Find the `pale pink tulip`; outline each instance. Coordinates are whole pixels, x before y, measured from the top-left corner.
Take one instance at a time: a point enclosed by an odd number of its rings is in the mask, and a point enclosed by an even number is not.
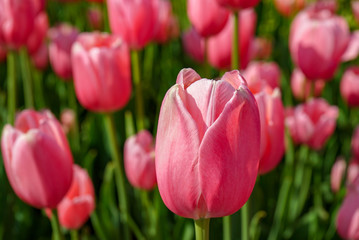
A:
[[[325,86],[325,81],[321,80],[309,81],[301,71],[297,68],[295,68],[292,73],[291,78],[291,89],[294,96],[296,98],[299,100],[305,100],[311,97],[319,97],[321,94]]]
[[[341,80],[340,87],[340,91],[343,98],[347,104],[351,107],[359,107],[359,67],[355,66],[356,67],[351,67],[346,70],[343,75]]]
[[[346,162],[343,157],[339,157],[336,161],[332,167],[331,172],[331,188],[333,192],[338,192],[340,189],[343,178],[345,173],[346,167]]]
[[[342,56],[341,60],[344,62],[353,60],[357,58],[359,54],[359,31],[357,30],[358,31],[354,31],[351,35],[349,43],[346,50]]]
[[[266,84],[267,85],[273,89],[278,88],[280,88],[280,70],[278,65],[274,62],[251,62],[245,70],[244,72],[243,70],[243,75],[247,81],[248,85],[251,90],[254,89],[257,93],[261,87],[258,88],[259,85],[263,85],[259,82],[265,82]]]
[[[154,40],[159,43],[164,43],[170,39],[175,38],[179,36],[179,29],[178,22],[177,18],[173,15],[171,2],[168,0],[159,0],[158,13],[159,14],[157,19],[156,30],[154,36]]]
[[[199,62],[203,62],[204,60],[205,43],[204,41],[194,28],[192,28],[183,33],[182,38],[182,42],[185,52],[189,55],[195,60]]]

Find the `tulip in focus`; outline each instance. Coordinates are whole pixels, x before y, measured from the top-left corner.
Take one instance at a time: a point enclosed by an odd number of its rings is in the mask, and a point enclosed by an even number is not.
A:
[[[351,146],[352,152],[356,159],[359,159],[359,125],[355,128],[352,138]]]
[[[351,107],[359,107],[359,67],[349,67],[344,73],[341,80],[340,87],[340,91],[343,98],[347,104]]]
[[[197,32],[194,28],[191,28],[183,33],[182,38],[182,42],[185,52],[198,62],[203,62],[204,60],[205,44],[204,40]]]
[[[255,7],[259,2],[259,0],[218,0],[216,1],[220,4],[219,5],[232,9],[239,10],[247,8]]]
[[[305,100],[311,97],[319,97],[321,94],[325,86],[325,81],[321,80],[309,81],[304,75],[298,68],[295,68],[292,73],[291,78],[291,89],[293,94],[296,99],[301,100]],[[314,88],[313,90],[313,86],[314,84]]]
[[[312,9],[308,9],[299,13],[294,20],[291,26],[289,43],[291,55],[294,62],[301,70],[308,79],[313,80],[317,79],[330,80],[334,74],[348,45],[350,37],[348,25],[344,18],[337,16],[326,10],[317,11]]]
[[[331,187],[332,191],[336,193],[337,192],[340,190],[341,184],[345,173],[346,167],[346,163],[344,159],[340,157],[341,158],[338,158],[332,167],[331,172]]]
[[[155,33],[156,27],[157,12],[158,0],[139,0],[135,1],[131,0],[107,0],[108,8],[108,12],[111,30],[113,33],[118,35],[128,44],[131,49],[135,49],[137,50],[142,49],[146,45],[152,40]]]
[[[314,149],[317,150],[321,149],[327,140],[333,133],[335,129],[336,125],[336,121],[338,117],[338,108],[335,106],[331,106],[323,99],[320,98],[316,99],[312,99],[305,103],[299,105],[290,111],[287,111],[286,121],[286,125],[288,128],[291,136],[293,140],[296,144],[305,144]]]
[[[169,89],[162,103],[158,124],[156,144],[156,169],[158,188],[165,205],[172,211],[181,216],[194,219],[220,217],[232,214],[240,209],[248,199],[253,189],[256,180],[259,160],[260,138],[260,122],[257,104],[245,81],[237,71],[227,72],[219,81],[203,79],[192,69],[183,69],[178,75],[176,84]]]
[[[86,170],[83,169],[77,165],[73,164],[73,178],[71,186],[69,190],[63,199],[60,203],[57,208],[58,212],[59,221],[62,226],[68,229],[78,229],[86,222],[93,211],[95,207],[95,196],[93,184]]]
[[[135,187],[147,190],[151,190],[156,184],[155,157],[155,149],[153,143],[153,139],[150,133],[146,130],[142,130],[137,134],[127,139],[124,146],[124,160],[125,172],[128,179],[131,184]]]
[[[72,64],[74,75],[75,92],[80,103],[87,109],[98,112],[108,112],[115,111],[125,106],[129,100],[131,92],[131,74],[130,55],[128,47],[120,38],[114,35],[110,35],[103,33],[93,32],[95,33],[84,33],[80,34],[72,49]]]
[[[274,0],[274,3],[277,10],[281,15],[288,17],[295,14],[298,11],[302,9],[305,5],[306,1],[304,0]]]
[[[10,184],[18,197],[30,205],[37,208],[55,208],[65,195],[70,187],[73,173],[72,168],[73,160],[67,140],[59,123],[49,111],[42,112],[42,113],[31,110],[24,110],[17,116],[14,128],[10,125],[5,126],[2,133],[1,144],[2,154],[5,168]]]
[[[171,2],[168,0],[159,0],[158,13],[159,14],[157,20],[156,30],[154,36],[154,40],[158,42],[159,43],[164,43],[169,40],[169,39],[178,37],[179,33],[179,29],[178,22],[177,18],[173,15]]]
[[[50,39],[49,50],[49,56],[50,62],[55,73],[65,80],[68,80],[72,78],[71,52],[72,45],[76,40],[79,33],[77,29],[67,24],[62,24],[50,29],[48,34]]]
[[[253,93],[252,89],[256,89],[255,92],[258,92],[261,87],[258,87],[260,86],[262,81],[266,83],[269,87],[273,89],[281,87],[280,86],[280,70],[278,65],[274,62],[251,62],[248,66],[243,73],[243,75],[247,81],[248,85]]]

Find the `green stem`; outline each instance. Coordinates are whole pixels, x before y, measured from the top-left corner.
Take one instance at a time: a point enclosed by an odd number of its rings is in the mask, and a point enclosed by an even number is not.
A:
[[[207,219],[202,219],[194,220],[195,222],[195,228],[196,240],[209,240],[209,224],[210,220],[209,218]]]
[[[57,215],[56,210],[53,210],[52,213],[51,219],[51,223],[53,234],[53,239],[56,240],[64,240],[64,236],[62,234]]]
[[[15,54],[12,50],[7,53],[7,72],[8,80],[7,78],[8,104],[8,123],[13,124],[15,119],[16,105],[16,71]]]
[[[107,132],[111,151],[115,168],[115,174],[117,185],[116,183],[118,195],[119,205],[120,210],[123,215],[126,223],[129,217],[127,199],[125,185],[124,173],[123,172],[121,156],[119,152],[118,142],[117,142],[115,126],[112,114],[110,113],[105,113],[104,115],[105,125]],[[124,230],[125,238],[126,240],[130,239],[130,236],[128,227],[125,223]]]
[[[91,222],[94,228],[96,234],[98,238],[98,239],[103,240],[107,240],[106,234],[105,233],[103,229],[102,223],[99,222],[98,216],[96,211],[94,211],[91,215]]]
[[[135,91],[136,107],[136,115],[137,131],[139,131],[145,128],[144,117],[143,97],[142,92],[141,77],[140,73],[139,52],[135,50],[133,50],[132,52],[131,50],[132,69],[133,79]]]
[[[127,110],[125,113],[125,126],[126,138],[128,138],[133,135],[135,134],[135,128],[133,123],[133,119],[131,111]]]
[[[228,216],[223,217],[223,240],[230,240],[231,238],[231,217],[230,215]]]
[[[42,72],[38,71],[37,69],[33,68],[34,78],[34,89],[36,97],[36,101],[35,104],[37,108],[38,109],[42,109],[46,107],[46,103],[43,92],[43,83],[42,79],[43,75]]]
[[[142,233],[140,229],[131,217],[129,216],[126,221],[127,221],[128,224],[134,234],[136,238],[136,239],[140,240],[144,240],[146,239]]]
[[[239,68],[240,65],[239,60],[239,25],[238,21],[239,17],[239,11],[235,11],[233,12],[234,16],[234,22],[233,26],[234,26],[233,32],[232,47],[232,60],[231,58],[232,66],[232,70],[240,69]]]
[[[26,47],[22,47],[20,50],[20,55],[21,71],[24,87],[25,104],[26,108],[33,108],[34,106],[34,101],[32,85],[31,72],[28,56]]]
[[[78,108],[77,103],[75,90],[73,81],[71,81],[66,84],[68,84],[68,88],[69,104],[70,108],[74,111],[75,115],[75,120],[74,125],[72,130],[71,128],[72,137],[73,141],[73,145],[75,152],[78,152],[80,148],[80,140],[78,116]]]
[[[248,209],[248,201],[241,209],[241,230],[242,240],[248,240],[248,231],[249,227],[248,220],[249,216]]]
[[[71,230],[70,235],[71,233],[71,240],[79,240],[78,231],[76,230]]]

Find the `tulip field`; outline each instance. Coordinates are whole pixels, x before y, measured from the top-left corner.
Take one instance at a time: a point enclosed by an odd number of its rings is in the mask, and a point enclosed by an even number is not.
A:
[[[0,239],[105,240],[193,240],[263,240],[302,239],[319,240],[345,239],[359,240],[359,0],[0,0],[0,124],[1,130],[0,179]]]

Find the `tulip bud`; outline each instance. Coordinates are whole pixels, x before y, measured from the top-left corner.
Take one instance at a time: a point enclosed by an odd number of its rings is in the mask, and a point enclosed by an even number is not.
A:
[[[359,107],[359,67],[349,67],[344,73],[341,80],[340,87],[340,91],[343,98],[347,104],[351,107]]]
[[[311,97],[317,97],[321,95],[321,93],[325,86],[325,82],[321,80],[309,81],[304,75],[298,68],[295,68],[292,73],[291,78],[291,86],[292,92],[295,98],[299,100],[305,100]],[[313,90],[313,86],[314,84],[314,88]]]
[[[158,124],[156,144],[156,169],[158,188],[165,205],[172,211],[181,216],[194,219],[220,217],[232,214],[241,208],[248,199],[253,189],[256,180],[259,160],[260,138],[260,124],[258,108],[255,100],[238,71],[227,72],[219,81],[203,79],[192,69],[182,69],[177,78],[177,84],[169,89],[162,103]]]
[[[24,110],[16,117],[15,127],[8,125],[5,126],[2,133],[1,146],[5,169],[10,183],[17,196],[25,202],[37,208],[55,208],[62,199],[70,187],[72,179],[72,167],[73,161],[69,146],[60,124],[51,113],[47,111],[42,113],[36,112],[32,110]]]
[[[127,139],[125,143],[124,150],[124,161],[125,171],[128,179],[131,184],[135,187],[141,188],[147,190],[151,190],[156,184],[155,159],[155,150],[153,144],[153,139],[150,133],[146,130],[141,130],[138,134]]]
[[[339,157],[334,164],[331,170],[331,188],[334,193],[338,192],[340,189],[341,185],[345,172],[346,168],[346,164],[345,160],[341,157]]]
[[[198,62],[203,62],[204,60],[205,45],[204,38],[203,40],[199,34],[198,34],[194,28],[192,28],[183,33],[182,38],[182,42],[185,52],[191,56],[192,58]]]
[[[261,85],[260,81],[261,82],[266,82],[264,83],[273,89],[281,87],[280,86],[280,70],[278,66],[275,62],[251,62],[243,73],[243,75],[247,81],[248,85],[253,93],[252,89],[258,89],[254,92],[259,92],[260,90],[255,86]]]
[[[342,56],[341,61],[343,61],[344,62],[353,60],[357,58],[359,54],[359,30],[355,31],[351,34],[349,42],[347,47],[346,50]]]
[[[92,111],[103,112],[115,111],[125,106],[129,100],[131,92],[131,70],[129,50],[127,46],[120,38],[103,33],[84,33],[80,34],[72,49],[72,63],[74,75],[74,81],[76,94],[79,101],[84,107]]]

